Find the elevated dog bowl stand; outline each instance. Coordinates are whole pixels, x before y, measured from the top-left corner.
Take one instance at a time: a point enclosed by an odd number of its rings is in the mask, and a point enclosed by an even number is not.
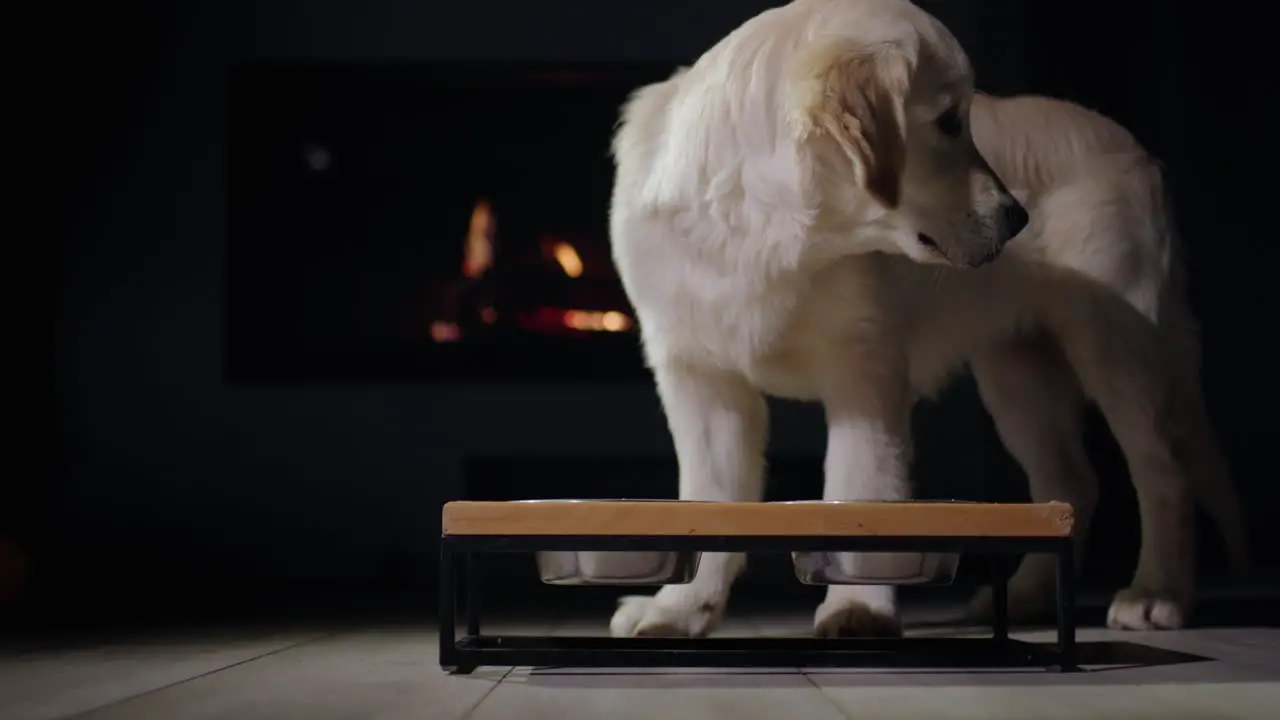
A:
[[[671,667],[1053,668],[1068,672],[1076,669],[1075,578],[1072,541],[1073,511],[1068,504],[892,503],[785,504],[658,501],[630,502],[451,502],[443,506],[439,619],[440,665],[448,671],[465,675],[480,666]],[[993,636],[976,638],[829,639],[797,637],[724,638],[482,636],[476,600],[473,566],[477,553],[534,551],[752,551],[926,552],[980,554],[996,557],[1024,553],[1052,553],[1057,561],[1057,645],[1020,642],[1008,636],[1006,574],[993,576]],[[457,638],[456,625],[460,589],[466,624],[466,634]]]

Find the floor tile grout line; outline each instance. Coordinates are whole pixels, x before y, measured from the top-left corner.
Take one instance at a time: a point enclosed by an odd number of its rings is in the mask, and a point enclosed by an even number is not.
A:
[[[83,644],[77,643],[73,645],[61,646],[38,645],[33,647],[7,649],[0,646],[0,659],[24,659],[32,655],[38,655],[94,652],[114,648],[121,645],[121,638],[95,640],[89,643]],[[265,632],[245,639],[252,640],[268,638],[272,636],[272,632]]]
[[[854,716],[825,691],[823,687],[817,683],[805,667],[796,667],[795,670],[822,698],[826,703],[834,709],[838,716],[847,720],[855,720]],[[756,621],[752,620],[757,627],[758,636],[765,636],[764,626]]]
[[[835,709],[838,715],[846,720],[855,720],[854,716],[825,691],[823,687],[816,682],[811,675],[802,668],[797,668],[802,676],[811,686],[829,705]]]
[[[118,705],[209,677],[216,674],[301,647],[309,644],[341,635],[343,631],[331,633],[325,633],[311,637],[244,659],[156,687],[141,691],[125,697],[110,701],[96,707],[62,716],[55,720],[77,720]]]
[[[460,720],[469,720],[481,706],[515,670],[515,665],[507,668],[499,678],[491,684],[489,688],[466,710],[460,718]]]
[[[507,668],[499,678],[460,716],[460,720],[468,720],[473,717],[480,707],[516,669],[515,665]],[[553,620],[542,626],[541,632],[547,635],[554,635],[555,630],[565,623],[562,617],[561,619]]]

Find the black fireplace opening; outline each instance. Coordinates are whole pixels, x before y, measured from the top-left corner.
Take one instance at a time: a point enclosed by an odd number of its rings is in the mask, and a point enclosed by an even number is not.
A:
[[[572,65],[255,63],[235,67],[230,80],[229,231],[226,270],[225,374],[232,381],[642,382],[646,380],[633,313],[613,267],[608,241],[608,209],[614,171],[609,146],[622,107],[631,91],[672,74],[671,65],[591,64]]]

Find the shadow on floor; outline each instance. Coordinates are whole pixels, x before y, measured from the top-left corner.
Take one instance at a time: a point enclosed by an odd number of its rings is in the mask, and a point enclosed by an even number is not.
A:
[[[1273,592],[1265,596],[1249,597],[1213,597],[1202,599],[1196,604],[1189,627],[1202,628],[1224,628],[1241,627],[1280,628],[1280,603]],[[1109,599],[1103,595],[1081,600],[1077,610],[1077,621],[1080,627],[1105,627]],[[949,628],[970,623],[960,606],[951,606],[955,609],[950,612],[932,612],[929,617],[909,623],[915,628]],[[1018,629],[1034,629],[1053,630],[1054,618],[1050,615],[1036,622],[1020,625]]]
[[[1219,664],[1213,658],[1125,641],[1080,642],[1078,649],[1083,668],[1079,673],[1064,673],[1041,669],[894,669],[808,669],[802,674],[819,686],[986,685],[1103,685],[1135,683],[1237,682],[1258,679],[1251,677],[1234,677],[1221,673],[1206,673],[1205,668]],[[534,685],[563,688],[588,687],[592,688],[651,689],[762,687],[794,687],[799,673],[796,669],[612,669],[534,668],[522,682]],[[1168,672],[1177,666],[1196,666],[1192,672]]]

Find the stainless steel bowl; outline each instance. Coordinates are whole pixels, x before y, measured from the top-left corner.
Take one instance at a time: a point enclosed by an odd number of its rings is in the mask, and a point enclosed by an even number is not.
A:
[[[554,585],[574,585],[579,586],[596,585],[619,586],[685,584],[694,580],[701,554],[694,552],[558,551],[543,551],[535,554],[542,582]]]
[[[701,553],[694,551],[538,551],[535,556],[542,582],[554,585],[585,586],[628,586],[686,584],[692,581],[698,569]],[[534,500],[525,502],[591,502],[594,500]],[[641,500],[624,499],[618,501],[633,502],[645,502]]]
[[[793,567],[798,581],[811,585],[950,585],[956,576],[960,559],[960,553],[914,553],[906,552],[884,553],[859,553],[816,551],[816,552],[792,552]],[[817,503],[842,504],[842,501],[803,501],[795,504],[808,504]],[[913,502],[967,502],[950,500],[918,500]]]

